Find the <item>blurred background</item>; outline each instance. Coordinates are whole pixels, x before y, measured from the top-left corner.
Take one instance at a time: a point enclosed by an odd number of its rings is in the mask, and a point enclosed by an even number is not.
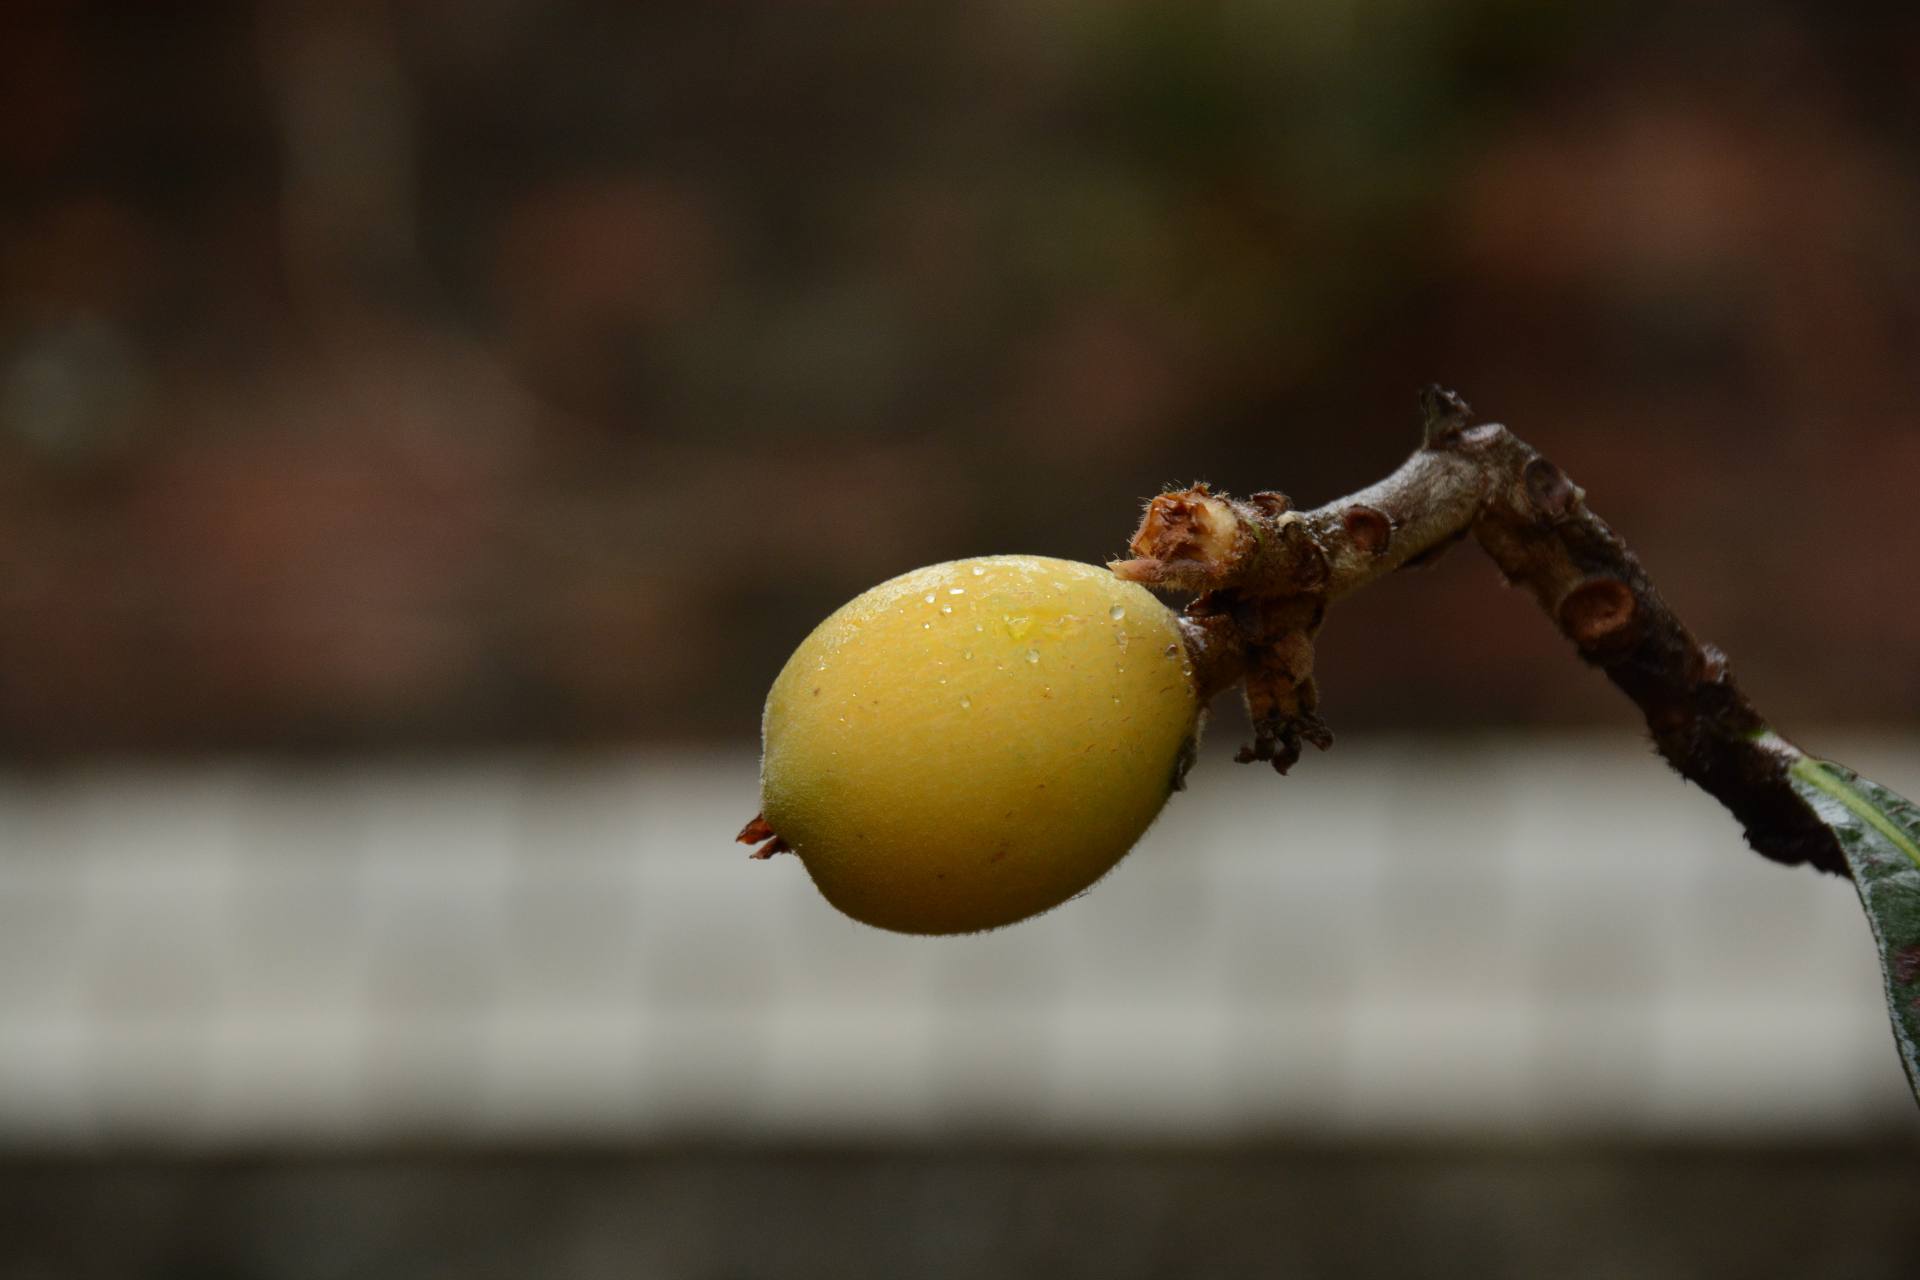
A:
[[[1283,781],[1227,761],[1243,725],[1223,698],[1193,787],[1100,890],[1044,919],[974,940],[898,939],[840,919],[790,859],[750,865],[730,837],[754,811],[758,703],[788,650],[842,599],[917,564],[999,550],[1109,559],[1162,484],[1196,479],[1318,503],[1377,478],[1415,444],[1414,389],[1440,379],[1565,466],[1783,731],[1908,793],[1920,792],[1920,594],[1893,588],[1920,555],[1910,489],[1920,465],[1920,16],[1906,6],[1485,0],[306,3],[256,6],[11,0],[0,35],[0,1277],[524,1277],[1469,1275],[1902,1277],[1920,1273],[1920,1132],[1887,1029],[1872,945],[1847,884],[1767,864],[1639,742],[1636,716],[1471,549],[1341,606],[1320,646],[1325,708],[1342,741]]]

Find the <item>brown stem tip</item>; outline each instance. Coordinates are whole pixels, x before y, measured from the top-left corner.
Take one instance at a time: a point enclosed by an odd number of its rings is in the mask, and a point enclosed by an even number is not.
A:
[[[1249,558],[1257,538],[1249,522],[1228,499],[1214,495],[1206,484],[1198,484],[1183,490],[1161,494],[1149,502],[1130,544],[1134,558],[1109,565],[1116,576],[1147,586],[1176,591],[1197,592],[1224,585]]]

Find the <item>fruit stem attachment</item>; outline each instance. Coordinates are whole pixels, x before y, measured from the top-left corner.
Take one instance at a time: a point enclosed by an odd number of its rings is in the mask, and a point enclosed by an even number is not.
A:
[[[1743,824],[1749,845],[1768,858],[1846,875],[1846,861],[1832,833],[1790,786],[1788,771],[1803,754],[1772,731],[1733,680],[1724,653],[1698,640],[1667,605],[1627,545],[1585,503],[1585,493],[1551,462],[1500,424],[1471,425],[1472,411],[1462,397],[1434,385],[1420,395],[1422,444],[1401,467],[1372,486],[1308,512],[1295,512],[1285,495],[1268,491],[1241,501],[1199,485],[1152,499],[1130,544],[1133,557],[1110,566],[1121,577],[1155,588],[1196,593],[1183,621],[1203,696],[1243,680],[1256,738],[1239,759],[1268,761],[1282,774],[1298,761],[1302,745],[1330,746],[1332,736],[1318,714],[1312,645],[1327,606],[1400,568],[1429,563],[1470,534],[1513,584],[1532,595],[1585,662],[1598,668],[1641,709],[1658,751],[1675,770],[1713,795]]]

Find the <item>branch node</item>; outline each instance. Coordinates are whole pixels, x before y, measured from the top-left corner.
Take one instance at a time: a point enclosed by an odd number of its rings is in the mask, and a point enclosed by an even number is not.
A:
[[[1583,652],[1590,654],[1622,647],[1631,640],[1638,609],[1632,589],[1625,582],[1609,577],[1596,577],[1582,583],[1569,592],[1559,607],[1558,615],[1561,628]]]
[[[1524,468],[1522,480],[1529,502],[1542,517],[1556,524],[1567,519],[1584,496],[1560,468],[1544,457],[1536,456]]]
[[[1357,504],[1347,509],[1342,518],[1342,526],[1347,535],[1361,552],[1373,558],[1378,558],[1387,552],[1392,536],[1392,522],[1386,514],[1371,506]]]
[[[1420,409],[1425,447],[1432,449],[1443,448],[1461,433],[1472,416],[1472,408],[1459,394],[1435,384],[1429,384],[1420,394]]]

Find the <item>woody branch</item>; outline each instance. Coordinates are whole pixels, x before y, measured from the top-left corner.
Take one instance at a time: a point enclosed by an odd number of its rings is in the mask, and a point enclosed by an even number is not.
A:
[[[1400,468],[1374,485],[1311,511],[1295,511],[1285,495],[1270,490],[1237,500],[1201,485],[1153,498],[1131,543],[1132,558],[1113,564],[1115,574],[1151,587],[1195,594],[1182,619],[1205,696],[1242,682],[1256,737],[1239,759],[1267,761],[1286,774],[1308,743],[1324,750],[1331,742],[1313,675],[1313,642],[1329,605],[1401,567],[1430,560],[1470,534],[1510,581],[1533,596],[1586,662],[1597,667],[1640,708],[1659,752],[1677,771],[1719,799],[1742,824],[1751,847],[1769,858],[1845,874],[1846,862],[1833,836],[1787,783],[1787,771],[1800,752],[1771,731],[1733,679],[1724,653],[1696,639],[1661,597],[1635,555],[1585,503],[1585,494],[1560,469],[1500,424],[1470,425],[1472,412],[1459,396],[1435,387],[1422,395],[1423,444]]]

